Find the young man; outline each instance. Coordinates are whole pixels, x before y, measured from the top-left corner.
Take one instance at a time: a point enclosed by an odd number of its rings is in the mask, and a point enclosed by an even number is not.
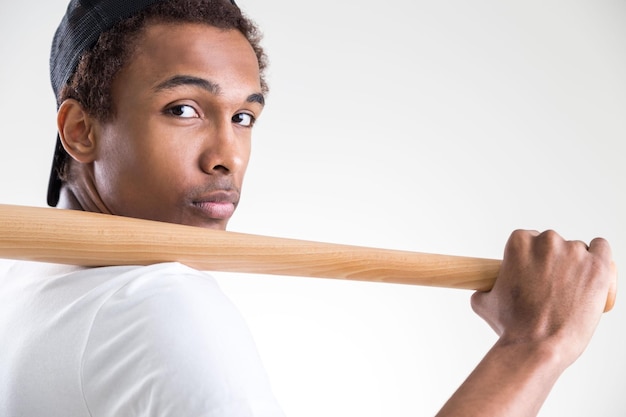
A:
[[[49,204],[60,208],[92,211],[220,229],[225,229],[237,205],[250,152],[251,128],[262,110],[267,89],[263,80],[264,57],[254,26],[227,0],[156,0],[129,3],[122,1],[72,2],[56,36],[52,54],[52,80],[59,104],[59,139],[49,189]],[[140,415],[282,416],[273,397],[248,332],[240,317],[207,275],[176,264],[85,269],[18,262],[0,281],[0,303],[0,336],[4,342],[0,380],[0,414],[61,416]],[[441,411],[440,416],[535,415],[559,375],[583,352],[600,317],[614,276],[609,245],[600,238],[589,243],[562,240],[555,232],[516,231],[507,244],[501,273],[492,291],[473,295],[472,306],[501,337]]]
[[[254,27],[229,0],[124,1],[72,1],[56,35],[52,49],[51,77],[59,102],[58,118],[61,148],[56,149],[48,202],[61,208],[92,211],[224,229],[237,204],[250,150],[251,128],[263,109],[264,84],[261,73],[265,60]],[[272,394],[247,327],[211,277],[178,264],[164,264],[143,268],[134,267],[85,269],[17,262],[1,279],[0,334],[4,343],[0,355],[0,416],[281,416],[281,411]],[[112,30],[100,36],[100,31],[113,26]],[[93,41],[87,52],[80,49]]]

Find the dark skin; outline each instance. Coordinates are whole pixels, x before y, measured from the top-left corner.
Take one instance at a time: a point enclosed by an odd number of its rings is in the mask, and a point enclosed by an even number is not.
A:
[[[511,236],[506,247],[501,270],[492,290],[484,293],[475,293],[472,298],[472,307],[499,334],[499,339],[477,367],[440,412],[437,416],[531,416],[536,415],[559,376],[577,359],[587,346],[605,308],[609,294],[615,291],[617,275],[609,245],[603,238],[594,239],[588,246],[581,241],[566,241],[553,231],[541,233],[534,231],[516,231]]]
[[[115,80],[112,93],[115,114],[112,120],[104,122],[87,114],[76,100],[67,100],[59,107],[58,126],[64,147],[73,159],[71,166],[73,181],[63,188],[59,207],[150,219],[217,229],[225,228],[238,203],[244,176],[250,155],[251,127],[263,108],[257,60],[247,40],[237,31],[222,31],[206,24],[150,24],[137,41],[140,47]],[[594,239],[588,246],[581,241],[567,241],[554,232],[515,231],[507,243],[500,273],[492,290],[472,296],[472,307],[499,334],[499,339],[474,371],[440,411],[439,416],[535,416],[558,377],[585,349],[602,315],[610,289],[615,287],[616,275],[609,244],[604,239]]]
[[[114,80],[112,91],[115,115],[112,120],[103,122],[87,114],[76,100],[66,100],[60,107],[58,121],[64,147],[77,163],[72,163],[72,174],[77,180],[62,190],[59,207],[77,209],[219,229],[225,229],[238,203],[244,176],[250,156],[252,126],[262,111],[263,105],[257,59],[248,41],[237,30],[224,31],[207,25],[195,24],[155,24],[148,27],[140,41],[141,47]]]

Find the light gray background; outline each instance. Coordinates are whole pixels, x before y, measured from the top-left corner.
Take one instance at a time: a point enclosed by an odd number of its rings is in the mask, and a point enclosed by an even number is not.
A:
[[[622,160],[626,130],[626,2],[620,0],[540,1],[452,0],[444,2],[409,0],[370,2],[239,0],[240,6],[262,26],[271,63],[268,75],[271,88],[266,111],[256,127],[253,156],[240,209],[231,223],[231,230],[280,236],[419,251],[499,258],[509,233],[516,228],[555,229],[567,238],[589,240],[598,235],[610,239],[618,266],[626,270],[626,166]],[[490,329],[470,310],[468,291],[298,278],[217,274],[219,281],[249,321],[279,399],[289,416],[424,416],[434,414],[496,339]],[[48,78],[48,45],[67,1],[2,2],[0,8],[0,47],[1,203],[43,206],[55,133],[55,106]],[[626,372],[626,303],[619,299],[614,311],[605,315],[587,352],[562,377],[542,410],[541,416],[626,416],[623,376]]]

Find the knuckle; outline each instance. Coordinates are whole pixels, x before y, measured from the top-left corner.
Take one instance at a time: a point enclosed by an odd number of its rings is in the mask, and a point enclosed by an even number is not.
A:
[[[517,229],[512,232],[509,238],[509,244],[515,246],[521,246],[530,240],[533,236],[531,232],[527,230]]]
[[[540,238],[548,243],[555,243],[562,240],[561,236],[555,231],[551,229],[549,229],[542,232],[539,236]]]
[[[558,233],[553,230],[549,229],[541,233],[537,238],[533,247],[536,254],[546,256],[549,254],[553,254],[560,251],[564,244],[564,240]]]
[[[528,231],[521,229],[517,229],[513,231],[510,236],[511,239],[520,239],[524,236],[528,234]]]
[[[590,243],[590,244],[592,243],[595,245],[607,247],[609,247],[609,243],[605,238],[599,237],[595,237]]]

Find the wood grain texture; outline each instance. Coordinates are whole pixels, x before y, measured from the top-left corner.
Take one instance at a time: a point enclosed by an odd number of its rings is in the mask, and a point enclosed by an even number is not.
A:
[[[501,261],[497,260],[363,247],[211,230],[182,225],[70,210],[7,205],[0,205],[0,257],[4,258],[90,266],[121,265],[143,265],[174,261],[202,270],[343,279],[482,290],[490,290],[497,275]]]

